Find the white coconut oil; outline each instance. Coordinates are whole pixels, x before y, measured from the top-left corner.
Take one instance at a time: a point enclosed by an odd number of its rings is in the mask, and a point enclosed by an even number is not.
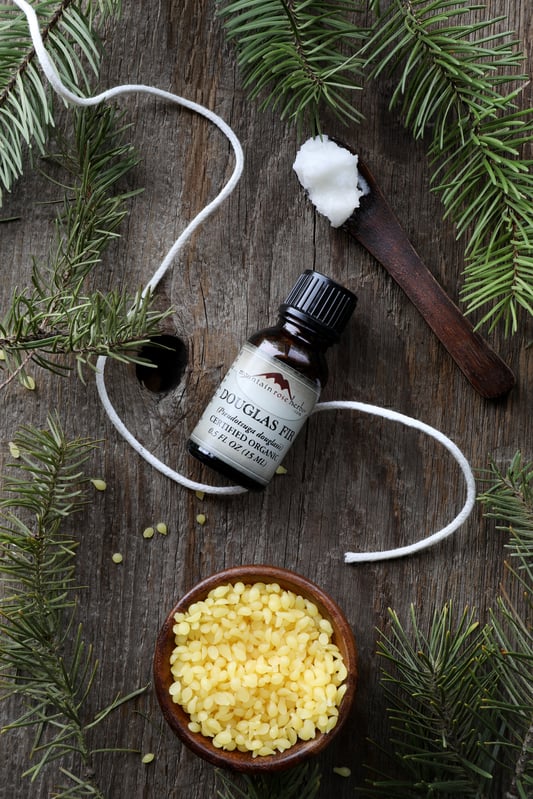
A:
[[[358,173],[358,156],[330,139],[325,134],[307,140],[300,148],[293,163],[293,167],[301,184],[319,213],[327,217],[333,227],[340,227],[360,205],[360,198],[368,192],[368,186]]]

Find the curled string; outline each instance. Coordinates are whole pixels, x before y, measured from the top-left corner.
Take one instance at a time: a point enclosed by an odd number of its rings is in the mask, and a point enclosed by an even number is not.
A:
[[[476,484],[471,468],[465,456],[453,441],[437,429],[419,420],[392,410],[369,404],[353,401],[331,401],[316,404],[314,411],[318,412],[332,410],[353,410],[390,420],[418,430],[433,438],[449,451],[458,464],[464,477],[467,491],[464,506],[452,521],[440,530],[412,544],[388,550],[369,552],[345,552],[344,559],[346,563],[357,563],[383,560],[407,556],[432,546],[449,536],[463,524],[469,516],[474,506],[476,497]]]
[[[171,247],[143,290],[142,297],[153,292],[174,261],[177,255],[196,229],[219,207],[235,188],[243,171],[244,159],[240,141],[229,125],[218,115],[202,105],[165,90],[141,84],[126,84],[113,87],[93,96],[83,97],[73,92],[65,86],[44,46],[36,13],[27,0],[12,0],[26,16],[35,52],[45,76],[56,93],[69,103],[83,107],[94,106],[122,95],[135,94],[151,95],[186,108],[202,116],[212,123],[225,135],[232,147],[235,161],[233,172],[219,193],[189,223]],[[388,550],[369,552],[345,552],[344,559],[346,563],[357,563],[390,559],[410,555],[432,546],[450,535],[464,523],[474,507],[476,492],[475,481],[468,461],[456,445],[440,431],[416,419],[391,410],[355,401],[333,401],[318,403],[315,407],[313,413],[335,410],[352,410],[384,418],[417,429],[435,439],[450,452],[460,467],[466,483],[467,494],[464,506],[452,521],[442,529],[410,545]],[[106,356],[100,356],[97,361],[96,386],[102,405],[114,427],[132,448],[155,469],[173,481],[191,490],[218,495],[235,495],[246,493],[246,489],[239,486],[214,486],[194,481],[172,469],[145,448],[125,425],[112,404],[105,385],[105,374]]]

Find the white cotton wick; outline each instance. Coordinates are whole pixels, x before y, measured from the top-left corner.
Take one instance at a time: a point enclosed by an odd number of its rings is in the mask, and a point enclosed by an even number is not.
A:
[[[43,43],[35,10],[26,0],[14,0],[15,4],[26,14],[35,51],[45,74],[54,89],[59,95],[77,105],[90,106],[119,95],[136,92],[152,94],[186,107],[200,114],[216,125],[226,136],[233,147],[235,158],[234,171],[217,196],[207,204],[187,226],[171,248],[145,288],[144,294],[155,289],[180,249],[196,229],[222,202],[236,186],[243,170],[243,156],[240,142],[233,130],[217,115],[205,107],[178,96],[150,86],[132,85],[117,86],[93,97],[77,97],[61,82],[56,68],[47,53]],[[293,166],[302,184],[319,211],[328,217],[334,227],[340,227],[359,205],[360,197],[369,192],[368,186],[358,174],[357,157],[324,137],[309,140],[301,147]],[[448,449],[461,467],[467,487],[467,497],[464,507],[452,521],[442,529],[408,546],[377,552],[345,552],[345,563],[376,561],[408,555],[434,545],[453,532],[466,521],[475,504],[476,490],[474,478],[468,462],[456,445],[439,431],[418,420],[393,411],[362,403],[345,401],[316,403],[313,413],[330,410],[354,410],[392,420],[417,429],[431,436]],[[111,403],[105,383],[105,367],[107,356],[100,356],[97,363],[96,378],[97,389],[104,408],[114,426],[124,438],[148,463],[165,476],[189,489],[212,494],[227,495],[246,493],[246,489],[239,486],[211,486],[193,481],[172,469],[147,450],[129,431]]]
[[[333,227],[340,227],[360,205],[360,198],[368,192],[368,186],[358,173],[358,156],[329,139],[325,134],[307,140],[300,148],[293,163],[293,167],[301,184],[319,213],[327,217]]]

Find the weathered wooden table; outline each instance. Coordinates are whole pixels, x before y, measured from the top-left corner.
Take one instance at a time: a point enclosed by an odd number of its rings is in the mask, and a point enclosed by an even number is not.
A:
[[[464,502],[464,485],[456,464],[438,444],[410,429],[356,413],[326,413],[312,418],[286,460],[287,474],[276,478],[264,493],[230,498],[199,498],[154,471],[119,437],[101,408],[92,378],[84,386],[74,374],[66,380],[38,372],[36,392],[13,387],[2,395],[2,458],[16,429],[24,423],[44,424],[48,413],[57,409],[68,435],[102,439],[89,467],[107,483],[72,529],[80,544],[78,553],[79,613],[87,640],[93,643],[101,665],[90,703],[94,709],[150,681],[154,639],[169,608],[199,577],[238,563],[272,563],[292,568],[321,584],[343,606],[356,634],[360,659],[359,689],[351,722],[322,757],[324,796],[350,797],[364,778],[363,764],[377,758],[367,738],[385,742],[386,708],[375,651],[376,629],[387,629],[390,606],[406,621],[410,602],[425,622],[450,597],[457,608],[475,605],[482,620],[496,595],[503,570],[504,537],[477,507],[466,525],[439,546],[412,558],[355,567],[343,564],[344,551],[399,547],[439,528],[454,516]],[[369,254],[313,211],[290,168],[299,144],[295,131],[247,99],[212,0],[151,1],[125,5],[122,20],[108,28],[103,86],[139,82],[171,90],[208,105],[232,125],[242,141],[246,160],[243,178],[234,194],[194,236],[159,289],[161,303],[175,306],[171,330],[185,342],[189,359],[178,387],[159,394],[142,387],[133,369],[108,366],[108,390],[118,412],[143,443],[163,461],[194,478],[220,483],[185,453],[186,436],[244,339],[254,330],[274,321],[277,306],[302,269],[317,268],[353,290],[360,302],[341,343],[329,353],[330,380],[321,399],[355,399],[388,407],[421,419],[452,437],[476,469],[486,468],[490,455],[504,466],[519,447],[530,447],[533,433],[530,391],[533,379],[531,320],[522,320],[521,332],[509,341],[496,333],[490,340],[515,371],[518,383],[506,401],[485,401],[476,394],[402,292]],[[158,100],[135,96],[118,102],[133,123],[131,135],[142,156],[133,181],[144,188],[96,279],[103,288],[144,285],[179,232],[221,186],[233,165],[226,139],[205,120]],[[458,299],[464,250],[430,190],[424,145],[415,142],[388,110],[390,86],[384,79],[357,97],[367,121],[346,131],[333,122],[327,132],[344,137],[365,157],[418,250],[452,298]],[[164,723],[150,689],[111,716],[97,743],[156,754],[148,767],[132,752],[97,757],[94,764],[103,792],[110,797],[214,797],[215,770],[182,747]],[[2,216],[21,215],[20,221],[2,225],[2,298],[26,281],[32,256],[46,253],[53,210],[34,201],[48,192],[38,175],[28,172],[10,196]],[[30,737],[23,731],[2,736],[0,794],[7,799],[48,796],[55,781],[52,768],[42,783],[30,785],[21,775],[28,762]],[[516,0],[509,3],[509,21],[531,56],[531,7]],[[143,539],[142,529],[163,520],[169,535]],[[353,769],[349,779],[338,777],[331,769],[342,764]],[[500,3],[490,0],[487,15],[500,12]],[[123,564],[112,563],[115,551],[123,553]],[[195,520],[199,512],[207,517],[203,527]],[[10,718],[11,708],[2,706],[2,717]]]

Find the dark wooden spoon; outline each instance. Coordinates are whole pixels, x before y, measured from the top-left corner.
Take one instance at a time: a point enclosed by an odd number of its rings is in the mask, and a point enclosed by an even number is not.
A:
[[[369,193],[361,198],[360,205],[341,227],[370,252],[384,267],[415,306],[477,392],[484,398],[493,399],[506,395],[515,384],[515,378],[509,367],[477,332],[429,271],[413,247],[367,166],[359,158],[358,171],[370,189]],[[336,143],[352,152],[351,148],[341,142]]]

